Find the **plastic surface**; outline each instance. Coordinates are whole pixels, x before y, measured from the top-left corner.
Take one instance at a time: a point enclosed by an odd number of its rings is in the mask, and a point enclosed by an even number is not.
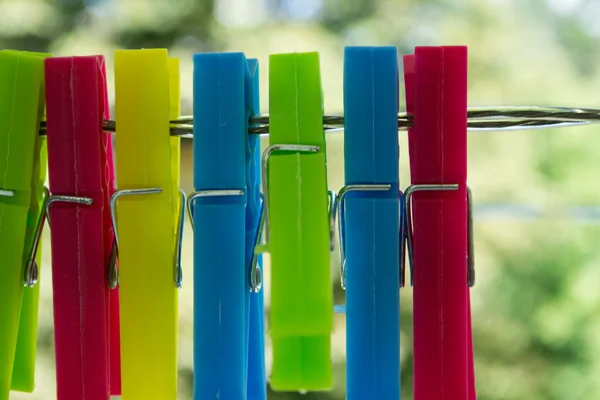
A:
[[[171,155],[171,188],[173,196],[172,203],[173,217],[176,222],[181,216],[181,207],[186,205],[181,203],[181,198],[179,194],[181,169],[181,137],[170,137]],[[180,63],[178,58],[168,58],[169,79],[170,107],[169,117],[172,121],[178,119],[180,115]],[[179,231],[176,223],[174,226],[174,238],[177,238]]]
[[[173,189],[171,165],[171,143],[169,133],[170,104],[169,63],[165,49],[146,50],[120,50],[115,52],[116,119],[118,123],[116,144],[118,189],[161,188],[162,192],[158,194],[127,196],[119,198],[117,208],[117,226],[119,237],[120,302],[121,320],[122,397],[126,400],[175,400],[177,389],[177,294],[174,282],[175,224],[173,202],[180,197]]]
[[[57,400],[108,399],[110,395],[109,327],[110,309],[109,289],[107,283],[109,257],[112,239],[112,228],[105,214],[112,189],[109,184],[112,166],[107,161],[112,147],[110,136],[102,132],[101,120],[108,118],[103,56],[52,58],[45,62],[50,191],[54,195],[89,197],[94,200],[92,205],[78,205],[70,203],[55,203],[50,210],[52,249],[54,316],[57,389]],[[119,364],[119,357],[112,363]]]
[[[399,161],[397,117],[398,111],[398,70],[397,51],[395,47],[349,47],[345,49],[344,66],[344,103],[345,123],[344,138],[345,184],[391,184],[391,190],[380,192],[348,192],[345,198],[346,288],[346,388],[346,398],[350,400],[379,399],[399,400],[400,396],[400,331],[399,310],[400,210],[398,165]]]
[[[121,394],[121,368],[120,345],[120,318],[119,295],[119,287],[109,290],[108,318],[109,350],[109,370],[110,392],[113,397]],[[115,167],[113,149],[113,136],[105,133],[102,137],[102,143],[105,151],[101,151],[102,163],[105,167],[103,183],[104,201],[105,206],[103,210],[103,243],[105,260],[109,259],[113,248],[114,234],[112,223],[110,205],[110,199],[115,190]],[[105,86],[104,90],[104,113],[109,118],[109,109],[108,92]],[[101,77],[98,79],[106,85],[106,67],[105,63],[100,63],[100,71]]]
[[[35,384],[35,362],[37,350],[38,321],[39,295],[40,289],[39,284],[24,290],[15,357],[11,386],[11,391],[33,392]],[[45,138],[38,138],[35,147],[32,181],[32,193],[27,222],[27,229],[25,241],[25,249],[30,249],[33,243],[36,224],[42,209],[47,165],[47,150]],[[38,282],[41,278],[41,267],[42,263],[41,248],[44,241],[40,239],[36,261],[38,265]],[[39,98],[41,112],[43,113],[44,103],[44,85],[42,81]],[[22,54],[44,58],[50,57],[50,54],[33,52],[21,52]]]
[[[414,256],[414,386],[415,400],[441,399],[446,400],[468,400],[467,291],[466,265],[467,255],[467,157],[466,109],[467,105],[467,47],[416,47],[414,62],[414,129],[408,140],[411,151],[411,184],[459,184],[459,191],[418,192],[413,196]]]
[[[248,326],[247,314],[249,295],[246,255],[246,195],[200,197],[193,203],[194,238],[194,400],[218,399],[225,400],[244,399],[246,395],[248,353]],[[246,107],[246,82],[249,78],[246,59],[243,53],[214,53],[194,55],[194,184],[196,191],[234,189],[246,191],[246,165],[247,127],[250,108]]]
[[[250,293],[250,279],[246,279],[247,289],[250,297],[248,341],[249,339],[248,355],[247,400],[266,400],[265,332],[264,319],[264,288],[257,293]],[[250,276],[251,261],[255,250],[255,238],[259,220],[261,207],[260,193],[261,189],[260,171],[261,153],[260,138],[255,135],[246,135],[247,139],[246,154],[246,188],[247,192],[246,217],[246,256],[245,261],[247,266],[246,275]],[[252,88],[246,92],[246,108],[251,104],[251,114],[260,114],[259,81],[259,65],[257,59],[247,59],[249,78],[246,83],[246,88]],[[262,270],[262,256],[258,255],[258,267]]]
[[[273,345],[273,365],[270,383],[274,390],[324,390],[332,387],[332,372],[330,354],[330,338],[333,322],[333,304],[331,287],[325,137],[322,124],[323,110],[318,53],[270,55],[270,129],[269,144],[298,144],[319,146],[320,150],[317,154],[275,153],[270,157],[268,173],[269,217],[270,221],[271,289],[270,331]]]
[[[8,51],[0,51],[0,189],[14,191],[14,197],[0,196],[0,252],[2,256],[0,288],[0,400],[8,400],[10,387],[17,390],[32,391],[33,381],[37,319],[37,304],[39,289],[25,289],[23,283],[24,267],[42,198],[41,175],[45,161],[43,141],[39,139],[38,130],[43,111],[43,55]],[[24,294],[26,290],[28,299],[24,301]],[[19,352],[16,346],[19,341]]]

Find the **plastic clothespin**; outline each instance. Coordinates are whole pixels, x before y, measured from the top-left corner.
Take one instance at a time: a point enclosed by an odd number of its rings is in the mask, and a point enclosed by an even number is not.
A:
[[[111,303],[118,302],[118,292],[109,290],[109,265],[114,237],[110,216],[110,198],[114,189],[114,173],[112,161],[112,137],[102,131],[101,120],[109,118],[109,114],[104,57],[99,56],[49,58],[45,62],[47,116],[47,130],[49,161],[50,194],[45,203],[45,212],[51,222],[55,343],[57,378],[57,396],[58,400],[91,399],[109,399],[110,394],[120,394],[119,323],[118,309],[111,308]],[[43,216],[39,228],[44,226]]]
[[[194,230],[194,399],[245,399],[247,391],[248,346],[250,299],[250,279],[246,251],[247,230],[259,224],[257,220],[247,226],[246,154],[248,146],[248,123],[252,108],[252,93],[253,79],[250,75],[246,58],[243,53],[213,53],[194,55],[194,184],[196,192],[188,198]],[[252,236],[252,249],[255,240]]]
[[[404,192],[410,222],[411,196],[412,203],[412,225],[409,229],[413,262],[414,302],[414,386],[415,400],[436,399],[452,399],[461,400],[470,398],[468,386],[468,290],[467,286],[468,228],[467,148],[467,47],[416,47],[414,57],[404,57],[405,73],[409,75],[407,81],[414,79],[413,93],[407,90],[408,111],[414,110],[414,128],[409,134],[412,185]]]
[[[332,369],[330,355],[330,336],[333,325],[333,305],[330,275],[330,257],[331,243],[326,170],[325,137],[323,126],[323,108],[318,53],[270,55],[270,128],[269,145],[262,157],[263,185],[267,247],[271,255],[272,272],[270,325],[273,347],[273,365],[270,383],[273,390],[326,390],[332,387]]]
[[[175,400],[177,390],[177,321],[178,247],[181,242],[176,233],[180,218],[176,218],[174,202],[182,201],[173,181],[171,143],[169,133],[169,120],[173,112],[171,107],[170,70],[175,65],[169,63],[166,50],[161,49],[145,50],[117,50],[115,55],[116,119],[118,123],[116,144],[118,189],[110,199],[119,257],[119,274],[121,329],[122,397],[129,400],[148,399]]]
[[[7,400],[10,390],[32,392],[34,385],[34,372],[36,351],[39,286],[34,286],[39,276],[40,254],[36,260],[29,260],[34,240],[34,231],[43,200],[46,156],[45,141],[39,138],[38,131],[44,108],[43,59],[46,54],[0,50],[0,252],[2,259],[2,278],[0,282],[0,400]],[[32,272],[26,277],[25,272]]]
[[[181,262],[182,241],[183,237],[187,197],[184,191],[180,189],[181,165],[181,138],[177,136],[170,136],[171,154],[171,191],[175,195],[172,200],[173,217],[177,223],[174,226],[175,240],[174,244],[175,248],[175,268],[174,272],[175,286],[181,289],[183,282],[183,274]],[[181,113],[180,78],[180,62],[178,58],[168,58],[169,80],[170,104],[170,120],[175,120],[179,118]]]
[[[39,296],[40,288],[35,285],[35,280],[39,279],[41,260],[41,256],[34,255],[36,239],[35,232],[36,221],[41,213],[46,191],[44,186],[47,166],[47,156],[46,141],[42,138],[37,140],[34,158],[32,189],[32,202],[29,209],[26,238],[25,242],[27,251],[26,268],[26,273],[32,272],[25,279],[27,288],[23,295],[19,328],[11,386],[12,391],[33,392],[35,383],[35,364],[37,343]],[[24,54],[44,58],[51,57],[49,53],[20,52]],[[39,98],[42,111],[44,107],[44,86],[42,85]]]
[[[246,151],[246,240],[246,263],[249,269],[247,273],[250,278],[245,281],[249,284],[246,291],[250,294],[248,346],[247,400],[266,400],[265,330],[264,323],[264,292],[262,288],[263,281],[262,270],[262,257],[255,250],[260,235],[259,228],[259,223],[262,207],[260,188],[261,183],[260,170],[261,155],[260,150],[260,136],[247,134]],[[259,83],[259,65],[257,59],[247,59],[250,80],[245,87],[253,89],[246,91],[247,108],[251,104],[251,114],[260,114]]]
[[[344,61],[344,129],[345,186],[337,196],[338,207],[342,274],[342,283],[346,290],[347,369],[346,394],[348,400],[360,400],[369,398],[396,400],[400,398],[399,266],[400,258],[402,196],[399,189],[398,96],[398,66],[396,47],[346,47]]]

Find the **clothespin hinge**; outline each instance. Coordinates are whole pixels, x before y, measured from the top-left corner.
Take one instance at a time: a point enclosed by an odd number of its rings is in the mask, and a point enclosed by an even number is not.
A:
[[[119,243],[118,236],[116,218],[116,203],[119,198],[125,196],[139,195],[158,194],[162,192],[162,188],[143,188],[141,189],[125,189],[116,191],[111,197],[110,203],[111,217],[114,233],[114,240],[109,263],[109,275],[108,273],[109,286],[113,289],[117,287],[119,283],[117,264],[118,250]],[[177,288],[181,288],[183,280],[181,262],[181,252],[184,220],[186,199],[185,193],[180,188],[181,204],[181,212],[178,219],[177,224],[176,252],[174,258],[174,283]]]
[[[413,265],[413,233],[411,213],[411,204],[412,196],[415,192],[424,191],[455,191],[459,189],[459,184],[424,184],[420,185],[412,185],[407,188],[404,193],[404,197],[405,205],[403,214],[403,218],[406,222],[402,225],[407,246],[409,265],[411,273],[411,286],[413,281],[412,277]],[[468,243],[467,266],[467,282],[470,288],[475,285],[475,270],[473,229],[472,192],[467,185],[467,239]],[[405,259],[401,256],[401,274],[402,286],[404,286],[405,266]]]
[[[51,223],[50,218],[50,208],[52,204],[62,202],[88,206],[93,203],[93,199],[85,197],[64,195],[50,195],[48,188],[44,187],[44,197],[42,209],[38,218],[34,232],[34,239],[29,253],[29,257],[25,266],[24,279],[24,287],[33,287],[37,283],[39,271],[36,259],[40,241],[45,222],[47,219],[49,227]]]
[[[346,267],[345,244],[345,240],[344,221],[345,217],[344,202],[346,195],[351,192],[374,192],[387,191],[391,189],[392,185],[388,184],[355,184],[344,186],[339,192],[337,198],[334,204],[333,213],[333,223],[335,226],[336,213],[338,220],[338,224],[340,255],[340,280],[341,286],[345,291],[346,287]],[[400,243],[403,239],[402,228],[400,230]],[[402,227],[402,214],[399,222],[401,227]],[[400,198],[403,198],[402,192],[399,192]]]
[[[261,213],[261,221],[259,229],[262,233],[264,230],[266,242],[261,245],[266,245],[269,241],[269,227],[268,204],[268,181],[267,177],[268,163],[270,156],[277,152],[286,153],[317,153],[321,150],[320,146],[310,145],[288,144],[276,144],[267,147],[263,153],[261,163],[261,177],[263,189],[263,205]],[[335,233],[335,219],[334,212],[336,200],[336,193],[330,190],[328,192],[328,212],[330,236],[330,251],[334,251]],[[261,238],[260,235],[256,237]],[[257,245],[259,244],[257,240]]]

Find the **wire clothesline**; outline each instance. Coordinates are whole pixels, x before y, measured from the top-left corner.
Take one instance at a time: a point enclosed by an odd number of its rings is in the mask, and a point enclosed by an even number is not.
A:
[[[537,129],[584,125],[600,123],[600,109],[569,107],[542,107],[520,106],[508,106],[504,107],[472,107],[467,110],[467,126],[469,131],[487,131]],[[170,131],[172,136],[187,138],[193,138],[193,116],[184,116],[171,121]],[[263,136],[268,136],[269,130],[269,114],[264,114],[250,116],[248,134],[257,134]],[[324,131],[331,132],[341,130],[344,126],[344,115],[324,115],[323,120]],[[413,116],[406,113],[398,113],[398,127],[400,131],[408,130],[413,124]],[[116,120],[104,120],[102,129],[107,132],[116,132]],[[46,135],[46,122],[42,121],[40,127],[40,135]]]

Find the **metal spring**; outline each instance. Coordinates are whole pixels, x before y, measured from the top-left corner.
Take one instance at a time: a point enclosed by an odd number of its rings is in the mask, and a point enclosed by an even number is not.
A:
[[[477,107],[469,108],[467,112],[467,126],[469,131],[489,131],[535,129],[559,127],[600,123],[600,109],[592,109],[569,107],[530,107],[513,106],[509,107]],[[170,135],[185,138],[193,138],[193,116],[184,116],[170,122]],[[261,114],[250,117],[248,133],[264,136],[268,136],[269,130],[269,114]],[[324,115],[323,120],[324,131],[329,132],[342,130],[344,126],[344,115]],[[413,124],[413,116],[406,113],[398,113],[398,131],[408,130]],[[116,120],[106,120],[102,122],[104,132],[116,132]],[[39,135],[46,135],[46,122],[41,121]]]

